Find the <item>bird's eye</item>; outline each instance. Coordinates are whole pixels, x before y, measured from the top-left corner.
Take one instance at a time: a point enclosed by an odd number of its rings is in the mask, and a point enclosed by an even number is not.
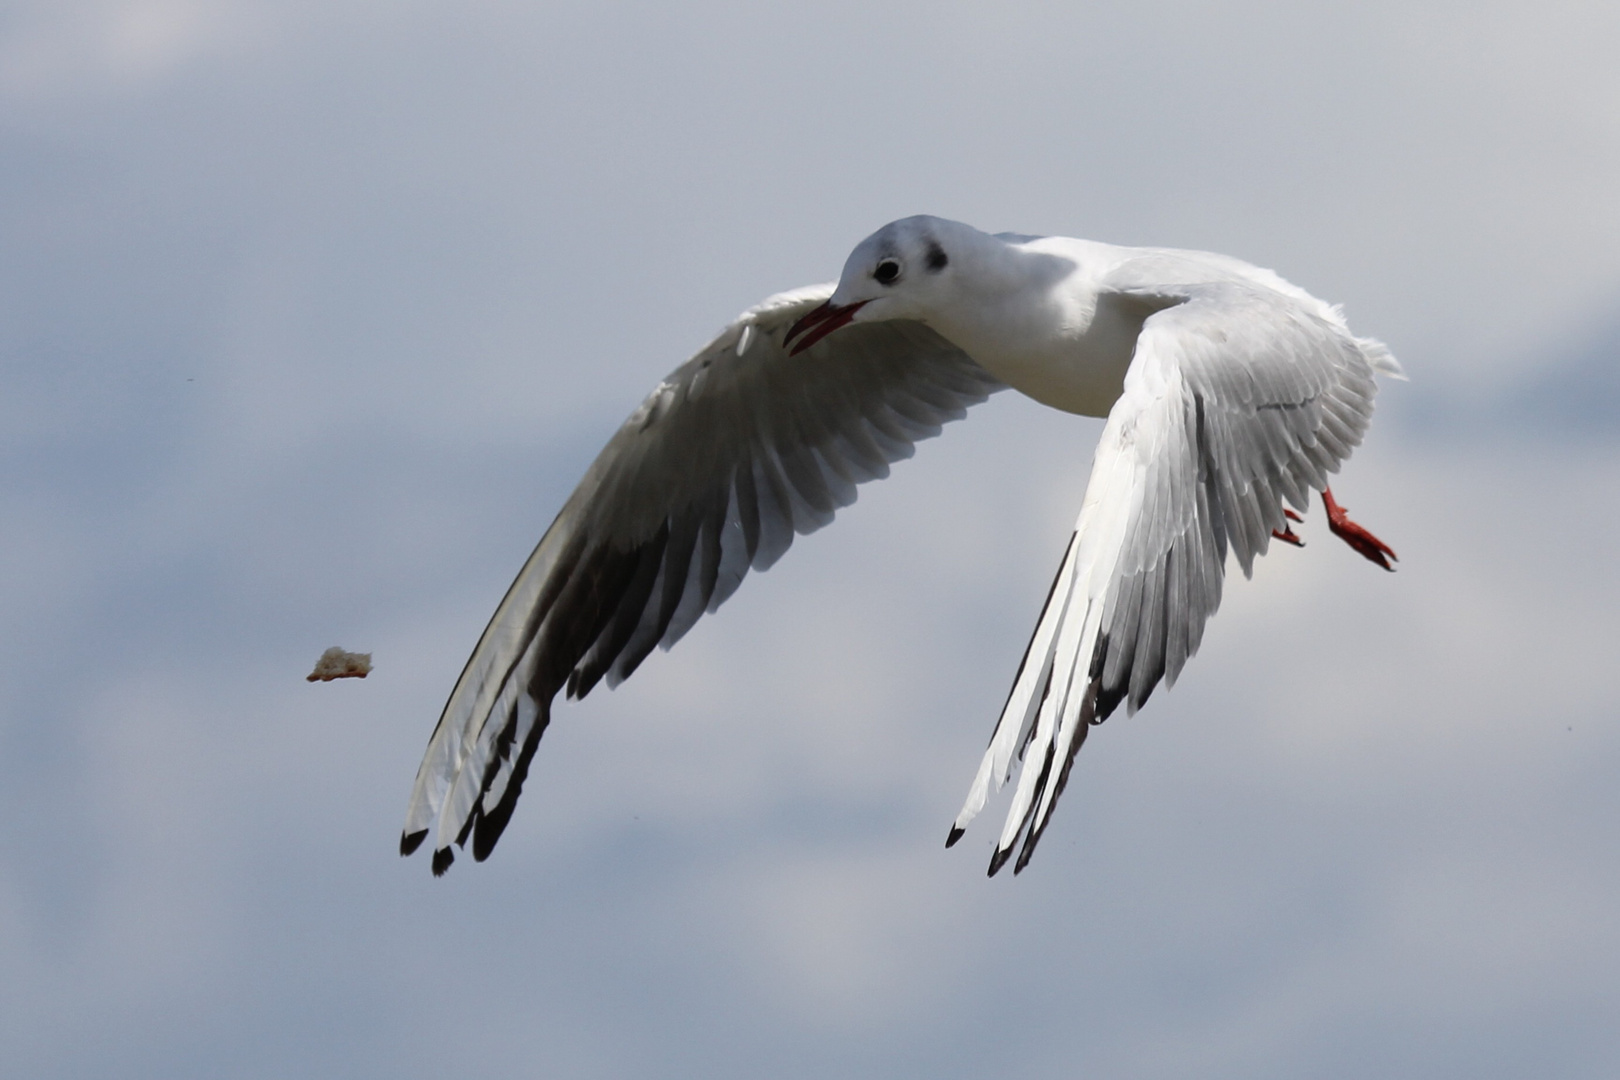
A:
[[[899,262],[893,259],[884,259],[878,263],[873,272],[874,279],[884,285],[890,285],[899,278],[901,269]]]

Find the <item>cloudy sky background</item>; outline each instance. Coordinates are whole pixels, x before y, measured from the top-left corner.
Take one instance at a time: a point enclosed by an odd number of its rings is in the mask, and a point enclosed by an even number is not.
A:
[[[9,1076],[556,1076],[1613,1077],[1620,1069],[1620,695],[1614,680],[1620,515],[1620,9],[1608,3],[1264,3],[687,5],[203,0],[13,0],[0,17],[0,887],[0,1040]],[[739,310],[771,291],[834,277],[853,243],[889,219],[918,211],[1003,229],[1213,249],[1252,259],[1347,307],[1354,328],[1389,341],[1414,381],[1388,385],[1370,439],[1335,484],[1343,502],[1401,553],[1400,573],[1380,574],[1307,520],[1305,550],[1277,549],[1228,598],[1179,685],[1091,739],[1039,857],[1019,879],[983,877],[1002,802],[949,853],[942,846],[1073,521],[1099,426],[1002,395],[934,442],[619,690],[560,710],[501,849],[438,880],[394,851],[410,782],[439,707],[501,592],[596,450],[647,389]],[[375,652],[371,679],[312,687],[301,676],[329,644]]]

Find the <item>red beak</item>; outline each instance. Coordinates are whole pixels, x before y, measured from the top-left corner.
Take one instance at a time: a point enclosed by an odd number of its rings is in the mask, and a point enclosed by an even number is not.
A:
[[[784,346],[792,345],[789,355],[795,356],[812,346],[838,329],[850,323],[856,314],[868,301],[861,301],[843,306],[835,306],[829,300],[811,311],[792,325],[784,339]],[[792,344],[794,339],[801,333],[805,335],[797,344]]]

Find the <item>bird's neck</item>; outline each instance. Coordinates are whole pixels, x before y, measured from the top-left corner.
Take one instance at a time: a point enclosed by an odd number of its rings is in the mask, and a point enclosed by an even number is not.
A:
[[[1056,240],[1011,244],[985,236],[989,242],[961,281],[963,302],[942,304],[930,320],[932,327],[1007,384],[1053,407],[1087,415],[1105,415],[1119,394],[1139,326],[1115,326],[1098,307],[1098,281],[1108,268],[1111,250],[1107,246]]]

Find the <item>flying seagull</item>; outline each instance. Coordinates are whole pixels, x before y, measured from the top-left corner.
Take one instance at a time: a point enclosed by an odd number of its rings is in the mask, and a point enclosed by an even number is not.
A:
[[[746,311],[652,391],[597,456],[500,603],[448,699],[416,777],[400,847],[408,856],[436,829],[432,871],[441,875],[470,839],[475,860],[486,858],[509,822],[557,693],[581,699],[604,678],[615,687],[657,646],[667,649],[734,593],[749,569],[767,570],[799,535],[825,526],[868,482],[993,392],[1009,387],[1063,412],[1107,418],[1076,525],[992,738],[947,840],[949,847],[1021,761],[1015,794],[989,867],[993,876],[1023,841],[1014,872],[1028,864],[1088,731],[1123,703],[1134,713],[1162,679],[1173,684],[1219,603],[1228,549],[1247,577],[1272,538],[1299,543],[1289,524],[1320,490],[1332,531],[1386,570],[1395,552],[1344,514],[1327,481],[1360,441],[1372,415],[1376,373],[1405,378],[1386,346],[1351,334],[1340,311],[1266,270],[1217,254],[1015,234],[990,235],[954,221],[916,215],[887,225],[854,248],[838,282],[778,294]]]

